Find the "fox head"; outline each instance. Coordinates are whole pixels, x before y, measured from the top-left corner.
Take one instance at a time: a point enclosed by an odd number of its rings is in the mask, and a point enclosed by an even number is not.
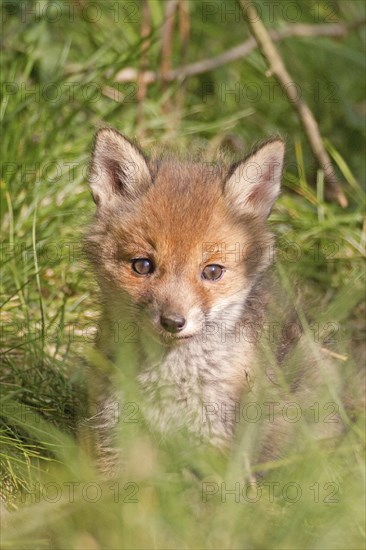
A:
[[[86,249],[95,266],[106,307],[111,309],[121,320],[133,318],[141,329],[151,333],[164,343],[175,344],[199,336],[204,323],[223,320],[227,323],[235,323],[242,315],[247,297],[255,282],[271,262],[272,235],[267,227],[267,220],[275,200],[279,196],[285,144],[277,137],[261,146],[247,158],[231,166],[201,162],[180,160],[169,157],[148,159],[137,146],[116,131],[108,128],[100,130],[96,136],[90,174],[90,187],[98,210],[86,241]]]

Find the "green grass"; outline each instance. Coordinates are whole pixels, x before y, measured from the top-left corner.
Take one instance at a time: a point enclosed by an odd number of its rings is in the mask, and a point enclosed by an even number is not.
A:
[[[8,510],[2,525],[2,548],[362,548],[364,544],[364,427],[362,411],[357,408],[344,416],[349,430],[331,446],[313,442],[310,422],[301,422],[287,459],[259,467],[266,475],[259,486],[248,486],[257,444],[257,424],[248,424],[237,450],[228,459],[206,449],[190,448],[184,436],[164,442],[144,428],[144,423],[121,422],[121,443],[127,454],[125,474],[113,484],[101,481],[77,442],[77,426],[85,414],[85,360],[99,363],[93,354],[93,331],[98,319],[98,293],[80,245],[82,233],[94,210],[85,179],[94,130],[104,124],[111,124],[127,135],[141,137],[147,149],[157,141],[183,149],[197,147],[212,151],[230,135],[239,139],[246,151],[254,142],[277,131],[287,137],[288,151],[283,193],[270,219],[278,237],[278,275],[303,317],[311,352],[316,358],[320,347],[330,349],[329,360],[341,370],[345,386],[349,386],[357,401],[364,388],[353,382],[365,359],[364,259],[365,255],[364,194],[361,184],[366,173],[360,146],[364,138],[363,58],[364,28],[357,29],[341,42],[329,38],[289,39],[278,47],[316,116],[350,203],[346,210],[325,201],[322,174],[317,171],[297,117],[279,91],[269,101],[266,95],[271,79],[266,78],[263,57],[256,51],[248,58],[188,80],[183,110],[166,109],[165,100],[175,101],[178,86],[172,83],[163,94],[158,84],[149,87],[141,121],[137,120],[135,87],[114,84],[114,75],[124,67],[138,66],[141,53],[139,2],[117,3],[126,7],[116,19],[111,8],[116,2],[97,2],[103,15],[93,22],[81,11],[85,2],[76,3],[72,22],[67,1],[59,3],[65,11],[55,23],[41,14],[24,18],[24,7],[44,10],[48,2],[5,2],[1,66],[3,89],[0,112],[2,117],[1,242],[2,334],[0,448],[2,491]],[[244,21],[224,21],[219,3],[215,14],[202,21],[202,2],[189,2],[192,26],[188,57],[190,62],[221,53],[249,36]],[[363,2],[299,2],[302,23],[327,22],[330,5],[340,23],[365,17]],[[151,1],[152,26],[149,68],[158,68],[164,2]],[[258,101],[248,99],[242,86],[239,97],[223,92],[236,86],[251,83],[262,92]],[[109,85],[128,97],[119,103],[98,92]],[[266,24],[276,28],[288,23],[281,12]],[[331,401],[341,405],[335,383],[329,382]],[[172,64],[179,65],[179,45],[175,42]],[[334,102],[327,94],[331,83],[335,91]],[[224,491],[236,487],[242,498]],[[243,469],[242,445],[248,455]],[[313,21],[315,6],[320,20]]]

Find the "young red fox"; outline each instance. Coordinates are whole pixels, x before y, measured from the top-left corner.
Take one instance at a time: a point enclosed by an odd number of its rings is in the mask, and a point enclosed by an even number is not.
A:
[[[145,419],[153,429],[165,434],[184,429],[219,448],[229,447],[236,422],[233,414],[221,414],[222,410],[232,411],[252,389],[258,352],[257,339],[243,336],[265,322],[267,305],[271,292],[271,284],[264,276],[272,260],[273,237],[267,225],[267,219],[280,190],[285,147],[282,139],[276,137],[260,146],[246,159],[229,167],[168,157],[147,159],[137,146],[116,131],[108,128],[99,131],[95,140],[90,179],[91,190],[97,207],[96,215],[86,240],[86,249],[95,267],[102,297],[103,311],[98,345],[101,353],[114,361],[118,370],[130,372],[131,363],[146,401],[142,408]],[[103,470],[113,472],[117,455],[113,443],[114,411],[119,399],[112,374],[94,371],[91,395],[98,412],[93,417],[96,450]],[[133,338],[115,338],[118,325],[136,327]],[[286,352],[278,351],[279,359]]]

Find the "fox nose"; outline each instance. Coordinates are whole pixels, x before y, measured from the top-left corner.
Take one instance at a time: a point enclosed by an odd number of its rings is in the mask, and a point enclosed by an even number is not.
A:
[[[186,324],[186,319],[182,316],[178,314],[172,313],[161,315],[160,320],[162,327],[166,330],[171,333],[176,333],[182,330]]]

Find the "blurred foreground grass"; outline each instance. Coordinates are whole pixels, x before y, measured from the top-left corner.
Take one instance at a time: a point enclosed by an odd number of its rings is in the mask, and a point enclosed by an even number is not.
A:
[[[3,518],[2,548],[362,548],[364,544],[364,426],[361,411],[356,411],[348,432],[331,448],[313,442],[304,423],[287,461],[262,466],[267,475],[258,486],[238,473],[237,455],[226,459],[210,451],[189,447],[184,436],[163,443],[144,429],[142,422],[122,422],[121,445],[128,450],[123,478],[110,484],[100,480],[76,441],[76,426],[85,413],[84,354],[90,353],[98,317],[97,290],[81,251],[81,235],[94,209],[85,180],[94,128],[110,123],[128,136],[138,135],[147,148],[157,142],[214,151],[220,143],[239,142],[245,151],[257,140],[278,131],[287,137],[288,151],[284,190],[271,218],[278,237],[278,270],[283,282],[301,290],[301,305],[309,321],[312,344],[331,349],[330,360],[339,364],[349,385],[364,360],[364,260],[365,252],[363,179],[365,174],[361,143],[364,138],[363,55],[364,29],[357,29],[341,42],[327,38],[291,39],[280,43],[280,50],[316,115],[350,202],[347,209],[325,202],[322,175],[316,171],[296,116],[279,91],[268,96],[271,79],[264,76],[265,64],[257,50],[244,62],[236,62],[188,80],[183,106],[167,108],[177,95],[178,84],[150,86],[138,121],[135,84],[115,84],[114,77],[122,68],[139,66],[141,2],[4,2],[1,70],[3,83],[1,104],[2,144],[1,216],[2,220],[2,272],[1,455],[1,492],[11,512]],[[248,36],[244,21],[224,17],[221,3],[189,2],[192,23],[188,62],[214,55],[239,43]],[[363,2],[296,2],[303,23],[328,23],[330,15],[339,22],[349,23],[364,16]],[[152,26],[148,68],[158,69],[164,3],[151,1]],[[289,22],[283,9],[275,18],[267,17],[267,26],[279,28]],[[255,423],[244,436],[248,449],[256,448]],[[102,91],[113,87],[124,100],[116,101]],[[253,97],[247,85],[260,92]],[[297,441],[306,450],[298,454]]]

